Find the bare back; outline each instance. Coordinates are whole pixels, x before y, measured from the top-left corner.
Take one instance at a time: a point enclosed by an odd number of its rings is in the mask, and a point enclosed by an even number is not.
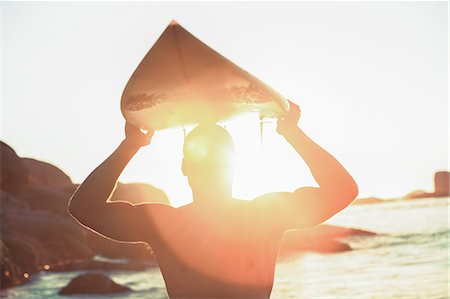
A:
[[[283,231],[274,229],[265,224],[262,214],[255,210],[253,202],[234,200],[228,203],[206,208],[198,205],[192,204],[176,209],[162,217],[154,219],[153,226],[157,230],[149,242],[153,250],[165,280],[170,298],[268,298],[272,288],[275,266]]]

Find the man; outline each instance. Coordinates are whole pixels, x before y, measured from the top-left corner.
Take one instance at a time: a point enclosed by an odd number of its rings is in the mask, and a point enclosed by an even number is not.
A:
[[[193,193],[193,203],[177,208],[162,204],[144,204],[134,206],[124,202],[106,202],[113,190],[120,174],[139,148],[150,143],[153,132],[143,133],[138,129],[126,124],[126,137],[115,151],[99,166],[89,176],[79,187],[69,203],[69,211],[79,222],[97,232],[112,239],[125,242],[145,242],[151,246],[162,272],[170,298],[269,298],[272,289],[276,260],[283,235],[287,230],[312,227],[321,223],[347,206],[356,198],[358,190],[355,181],[337,160],[308,137],[297,125],[300,115],[300,108],[290,101],[291,109],[287,115],[278,120],[277,130],[293,147],[308,165],[319,187],[300,188],[293,192],[266,194],[250,201],[232,199],[232,162],[233,144],[228,132],[216,125],[200,125],[187,136],[183,150],[183,174],[187,177]]]

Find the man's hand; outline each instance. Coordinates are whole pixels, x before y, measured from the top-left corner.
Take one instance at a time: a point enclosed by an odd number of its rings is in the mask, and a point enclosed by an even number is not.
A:
[[[126,137],[125,142],[138,148],[145,146],[149,144],[150,144],[152,137],[154,133],[154,130],[150,129],[145,133],[143,132],[138,128],[132,125],[127,122],[125,126],[125,133]]]
[[[289,100],[288,100],[290,107],[290,109],[287,114],[284,115],[278,118],[277,125],[277,129],[276,129],[279,134],[285,137],[296,128],[297,128],[297,124],[301,115],[301,111],[298,105],[297,105]]]

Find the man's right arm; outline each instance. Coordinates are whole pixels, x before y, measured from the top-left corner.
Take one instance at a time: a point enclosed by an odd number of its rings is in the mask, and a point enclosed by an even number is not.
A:
[[[302,228],[314,226],[323,222],[349,205],[356,197],[358,193],[358,188],[356,183],[352,177],[340,163],[329,153],[321,147],[305,134],[297,125],[300,115],[300,110],[298,106],[291,102],[291,109],[287,116],[283,119],[278,120],[277,130],[292,146],[307,164],[314,178],[319,186],[318,188],[308,187],[298,189],[292,193],[277,193],[267,194],[258,199],[262,205],[271,210],[273,214],[277,217],[276,222],[280,223],[285,229],[289,229]],[[277,215],[274,214],[275,210]]]
[[[94,170],[82,184],[78,188],[70,200],[68,208],[70,213],[79,223],[104,236],[118,241],[129,242],[148,242],[157,228],[154,226],[158,219],[169,217],[173,208],[167,205],[161,204],[147,204],[133,205],[127,202],[115,201],[111,202],[107,201],[114,189],[118,178],[128,163],[140,148],[150,143],[153,132],[143,134],[139,129],[127,124],[125,129],[126,133],[126,138],[110,156]]]

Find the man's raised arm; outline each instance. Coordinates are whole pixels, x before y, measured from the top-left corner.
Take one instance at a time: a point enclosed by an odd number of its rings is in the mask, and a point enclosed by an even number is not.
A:
[[[314,178],[318,184],[320,188],[309,187],[301,188],[292,193],[275,193],[262,196],[262,201],[271,202],[270,206],[280,209],[279,213],[284,216],[277,220],[287,229],[310,227],[321,223],[349,205],[356,197],[358,193],[358,188],[356,183],[352,177],[340,163],[329,153],[317,144],[304,133],[297,125],[300,115],[300,108],[295,104],[290,102],[290,111],[285,117],[278,120],[277,128],[277,132],[285,138],[301,156],[308,166]]]
[[[125,131],[126,137],[112,154],[90,174],[82,184],[78,188],[70,200],[68,209],[70,213],[75,218],[82,224],[101,234],[113,239],[121,241],[144,241],[145,234],[142,221],[144,217],[143,210],[128,203],[122,202],[107,203],[106,201],[111,195],[115,187],[118,178],[127,164],[140,148],[150,143],[154,131],[149,131],[146,135],[138,129],[126,123]]]

